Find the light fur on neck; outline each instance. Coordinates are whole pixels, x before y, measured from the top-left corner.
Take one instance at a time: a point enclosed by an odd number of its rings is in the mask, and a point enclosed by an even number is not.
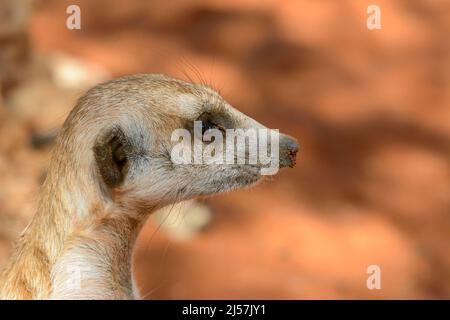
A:
[[[125,209],[114,206],[111,198],[105,197],[93,171],[92,162],[78,159],[90,159],[88,154],[78,154],[76,160],[64,138],[59,139],[53,155],[50,167],[35,216],[16,242],[12,256],[0,279],[0,299],[124,299],[137,298],[133,292],[138,292],[133,286],[131,270],[133,244],[145,219],[143,215],[127,214]],[[152,210],[146,209],[147,214]]]

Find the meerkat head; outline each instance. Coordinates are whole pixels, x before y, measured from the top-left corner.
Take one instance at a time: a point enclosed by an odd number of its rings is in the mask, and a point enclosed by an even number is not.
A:
[[[70,158],[63,161],[81,163],[98,183],[105,198],[119,206],[142,207],[156,205],[164,205],[198,196],[214,194],[251,185],[261,179],[270,166],[273,174],[281,167],[294,165],[298,144],[293,138],[266,130],[264,126],[233,108],[217,92],[206,86],[186,82],[161,75],[150,75],[141,74],[125,77],[94,87],[82,97],[67,119],[60,140]],[[264,152],[259,152],[264,145]]]

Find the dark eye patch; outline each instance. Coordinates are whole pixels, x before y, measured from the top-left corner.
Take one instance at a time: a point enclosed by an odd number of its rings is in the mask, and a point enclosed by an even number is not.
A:
[[[226,129],[231,128],[233,127],[231,122],[228,117],[220,113],[216,114],[216,113],[205,112],[200,115],[196,121],[201,121],[202,123],[202,128],[203,134],[206,130],[213,129],[218,129],[224,132],[225,132]]]
[[[206,121],[202,121],[202,134],[203,134],[208,130],[213,129],[217,129],[218,127],[217,125],[207,120]]]

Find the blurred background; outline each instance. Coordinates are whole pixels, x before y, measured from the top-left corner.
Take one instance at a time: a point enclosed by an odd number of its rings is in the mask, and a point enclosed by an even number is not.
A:
[[[211,83],[235,107],[266,125],[296,137],[302,144],[296,168],[283,170],[269,182],[245,191],[238,191],[174,208],[169,214],[163,212],[151,218],[141,234],[136,250],[137,283],[145,299],[223,298],[252,299],[450,298],[450,2],[446,0],[340,0],[185,0],[181,1],[101,0],[66,1],[0,0],[0,268],[10,254],[12,241],[25,226],[35,210],[40,186],[45,176],[52,139],[76,100],[85,90],[96,83],[130,73],[154,72]],[[372,3],[381,8],[381,30],[369,30],[366,26],[367,8]],[[381,269],[381,290],[369,290],[366,285],[368,265],[378,265]],[[81,30],[66,28],[67,7],[74,4],[81,8]]]

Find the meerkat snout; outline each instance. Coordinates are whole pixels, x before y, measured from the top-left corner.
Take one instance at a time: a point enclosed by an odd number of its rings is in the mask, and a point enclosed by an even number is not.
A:
[[[293,167],[295,166],[296,162],[296,156],[299,149],[298,141],[294,138],[286,135],[282,135],[280,138],[280,167],[284,167],[288,166],[292,168]]]

